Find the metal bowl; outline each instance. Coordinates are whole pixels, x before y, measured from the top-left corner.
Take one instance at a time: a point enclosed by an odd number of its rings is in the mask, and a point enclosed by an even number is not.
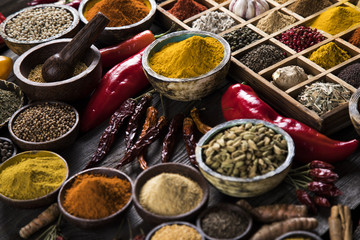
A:
[[[295,151],[294,143],[290,135],[280,128],[275,125],[265,121],[253,119],[239,119],[226,122],[216,126],[204,135],[202,137],[199,141],[196,147],[196,159],[199,165],[200,171],[203,175],[212,185],[223,193],[235,197],[255,197],[269,191],[277,186],[286,176],[291,167],[294,155],[294,149]],[[234,126],[245,124],[250,122],[254,124],[261,123],[267,127],[272,129],[276,132],[282,134],[287,142],[288,154],[283,164],[274,170],[262,175],[256,176],[252,178],[244,178],[228,176],[223,175],[213,170],[208,166],[204,162],[202,151],[202,147],[212,140],[218,133]]]
[[[56,39],[73,37],[79,31],[80,27],[79,23],[80,23],[78,12],[73,8],[65,5],[53,4],[41,4],[35,6],[27,7],[7,17],[5,21],[0,25],[0,35],[4,40],[5,43],[9,48],[11,50],[18,55],[20,55],[31,48],[39,44],[51,41]],[[51,7],[62,8],[68,11],[73,16],[73,21],[70,27],[64,31],[58,34],[53,36],[46,39],[30,41],[24,41],[11,38],[5,33],[5,27],[8,22],[21,13],[30,9],[39,8],[43,8],[46,7]]]
[[[62,184],[52,192],[44,196],[34,199],[25,200],[21,200],[9,198],[5,196],[0,193],[0,199],[6,203],[14,207],[25,208],[34,208],[48,205],[56,201],[57,196]],[[17,162],[21,161],[25,157],[33,157],[37,155],[48,156],[55,156],[62,160],[66,166],[66,176],[64,180],[64,183],[68,177],[69,173],[68,165],[64,158],[57,154],[53,152],[47,151],[27,151],[18,154],[10,158],[0,165],[0,172],[7,167]]]
[[[201,240],[205,240],[205,239],[200,229],[196,226],[190,223],[182,221],[173,221],[171,222],[167,222],[159,225],[152,229],[147,235],[145,239],[146,240],[151,240],[151,239],[156,232],[162,228],[166,226],[170,225],[170,226],[175,224],[180,225],[185,225],[190,227],[196,230],[201,236]],[[185,239],[187,238],[184,235]]]
[[[132,202],[132,196],[126,205],[122,208],[116,212],[109,216],[103,218],[97,219],[87,219],[74,216],[67,212],[63,205],[65,194],[67,189],[71,187],[76,177],[80,175],[87,174],[99,174],[104,175],[108,177],[117,177],[121,179],[129,181],[131,186],[132,191],[133,187],[132,181],[130,177],[124,173],[114,168],[99,167],[97,168],[93,168],[82,171],[78,173],[73,176],[63,184],[58,195],[57,201],[58,201],[59,208],[65,219],[69,222],[81,228],[90,228],[103,226],[111,223],[117,220],[123,216],[130,207]]]
[[[360,135],[360,115],[359,106],[360,92],[360,88],[358,88],[352,95],[349,101],[349,113],[351,121],[358,135]]]
[[[138,22],[129,25],[118,27],[105,27],[104,31],[100,35],[98,39],[102,44],[107,45],[112,45],[116,44],[133,36],[147,29],[150,29],[155,17],[156,7],[157,6],[155,0],[143,0],[149,3],[150,7],[149,14],[144,18]],[[84,17],[84,11],[87,10],[96,3],[100,0],[83,0],[80,4],[78,11],[81,20],[84,24],[88,24],[88,20]]]
[[[230,66],[231,49],[227,41],[218,35],[209,32],[201,31],[180,31],[168,34],[156,40],[147,47],[142,58],[142,65],[149,81],[156,90],[165,96],[171,99],[181,101],[190,101],[200,99],[206,96],[212,92],[224,81]],[[210,37],[217,39],[224,47],[224,58],[215,68],[204,74],[197,77],[189,78],[169,78],[161,75],[152,70],[149,64],[149,59],[157,52],[161,50],[161,48],[169,43],[178,42],[193,36]]]

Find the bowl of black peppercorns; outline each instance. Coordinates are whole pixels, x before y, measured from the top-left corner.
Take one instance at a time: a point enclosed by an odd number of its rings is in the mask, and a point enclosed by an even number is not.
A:
[[[58,150],[63,149],[71,145],[77,138],[79,131],[79,115],[76,109],[72,106],[63,102],[49,101],[42,101],[40,102],[35,102],[25,106],[14,113],[9,122],[8,127],[11,138],[16,145],[23,150]]]
[[[15,146],[11,140],[7,138],[1,137],[0,138],[0,164],[5,161],[9,158],[17,154],[17,150]]]

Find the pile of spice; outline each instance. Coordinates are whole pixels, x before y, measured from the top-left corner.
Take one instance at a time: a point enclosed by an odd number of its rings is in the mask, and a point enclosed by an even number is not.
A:
[[[0,193],[12,199],[24,200],[35,199],[47,195],[55,190],[65,181],[67,170],[66,166],[62,159],[55,155],[49,153],[39,152],[35,154],[26,154],[19,156],[20,159],[12,162],[12,164],[0,168]]]
[[[252,178],[259,175],[262,175],[274,170],[284,162],[288,153],[287,146],[287,142],[283,136],[263,124],[247,123],[232,127],[224,131],[219,133],[207,144],[203,146],[203,155],[204,153],[205,164],[215,171],[223,175],[244,178]]]
[[[62,8],[56,7],[40,7],[27,10],[20,13],[9,21],[8,22],[5,27],[5,32],[7,36],[14,39],[22,41],[33,41],[38,40],[47,39],[63,32],[71,26],[73,18],[70,12]]]
[[[153,55],[150,59],[149,64],[152,70],[163,76],[171,78],[187,78],[199,76],[208,72],[217,66],[222,60],[224,56],[224,48],[220,42],[217,39],[210,37],[193,36],[182,41],[165,45],[161,50]]]
[[[258,72],[284,59],[285,59],[285,54],[282,50],[275,46],[267,44],[262,44],[262,45],[254,49],[247,53],[239,59],[242,63],[251,69],[255,72]]]
[[[217,34],[222,32],[230,28],[236,24],[235,22],[230,16],[223,12],[213,11],[215,12],[209,12],[204,15],[203,15],[192,23],[192,28],[195,30],[206,31],[211,32]]]
[[[262,37],[258,34],[246,26],[245,26],[228,33],[227,33],[222,37],[229,42],[232,51],[235,51],[248,45],[257,40],[261,39]]]
[[[193,209],[199,205],[203,196],[202,190],[198,184],[192,180],[179,174],[169,173],[162,173],[147,181],[143,186],[140,192],[139,197],[140,204],[149,211],[156,214],[166,216],[173,216],[185,213]]]
[[[103,0],[98,2],[92,7],[84,13],[84,17],[89,21],[99,12],[103,13],[110,21],[107,27],[119,27],[133,24],[140,21],[148,15],[151,9],[146,5],[144,1],[140,0]]]
[[[275,0],[277,3],[282,4],[286,3],[286,2],[290,0]]]
[[[349,39],[348,41],[352,44],[355,45],[355,46],[360,48],[360,28],[357,28],[353,33]]]
[[[207,10],[207,7],[193,0],[178,0],[174,5],[168,12],[175,16],[177,18],[182,21],[195,15],[203,11]]]
[[[352,93],[342,85],[335,83],[316,82],[310,85],[311,86],[306,85],[304,90],[298,95],[297,100],[306,107],[314,111],[318,114],[321,115],[335,108],[340,105],[348,102],[350,98]]]
[[[291,4],[288,8],[294,12],[304,17],[307,17],[315,13],[320,11],[325,8],[330,6],[333,4],[328,0],[319,0],[315,1],[311,0],[297,0],[295,3]]]
[[[176,240],[200,240],[202,239],[201,235],[196,229],[192,227],[187,225],[174,224],[172,225],[166,225],[155,232],[155,233],[151,238],[151,240],[171,240],[169,239]]]
[[[74,126],[76,119],[76,114],[70,106],[62,104],[56,103],[50,103],[46,102],[44,103],[36,104],[26,109],[19,114],[14,121],[13,124],[12,130],[17,137],[26,141],[33,142],[43,142],[53,140],[58,138],[66,133]]]
[[[5,161],[13,155],[15,149],[13,144],[11,142],[4,139],[0,138],[0,163],[4,162]]]
[[[273,11],[269,14],[259,20],[256,26],[256,27],[269,34],[271,34],[280,30],[294,23],[298,20],[292,16],[282,13],[278,10],[274,10],[276,11]]]
[[[272,75],[273,82],[276,86],[285,91],[286,90],[308,79],[308,75],[305,73],[304,69],[298,66],[290,65],[292,66],[287,66],[280,68],[277,69]]]
[[[276,39],[293,49],[297,52],[299,52],[324,40],[325,40],[325,38],[317,29],[313,29],[309,27],[299,26],[295,26],[276,37]]]
[[[351,7],[343,6],[334,7],[329,9],[322,13],[316,18],[314,20],[310,25],[312,28],[316,28],[324,31],[333,35],[337,34],[346,30],[350,28],[355,25],[360,23],[360,12],[355,9]],[[313,2],[317,4],[314,0]]]
[[[110,177],[98,174],[81,174],[76,177],[71,187],[65,193],[63,205],[67,212],[77,217],[88,219],[100,219],[112,215],[121,209],[129,202],[131,195],[131,185],[129,181],[125,179],[121,179],[117,177]]]
[[[325,69],[329,69],[351,58],[351,57],[346,51],[339,47],[336,43],[332,42],[322,46],[315,51],[310,55],[309,59]]]
[[[356,88],[359,88],[360,86],[360,63],[354,63],[341,70],[337,76],[349,84]]]
[[[46,83],[42,76],[42,68],[43,64],[38,64],[35,68],[31,70],[28,76],[28,79],[32,81],[42,83]],[[84,62],[79,62],[75,64],[74,71],[72,75],[72,76],[76,76],[88,68],[87,67]]]
[[[249,222],[247,218],[238,212],[230,209],[219,207],[214,207],[207,214],[202,217],[201,222],[201,228],[206,235],[212,238],[221,239],[233,239],[242,234],[247,229]]]
[[[1,89],[0,90],[0,125],[5,122],[12,116],[14,112],[20,108],[22,104],[21,100],[17,95],[15,92],[7,90]]]

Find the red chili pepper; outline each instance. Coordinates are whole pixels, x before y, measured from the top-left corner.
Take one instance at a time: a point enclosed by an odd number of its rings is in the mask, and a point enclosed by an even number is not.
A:
[[[33,6],[41,4],[45,4],[57,2],[60,0],[34,0],[27,3],[28,6]]]
[[[317,168],[332,169],[336,168],[332,165],[326,162],[325,162],[318,160],[314,160],[312,161],[308,164],[308,165],[310,169]]]
[[[85,132],[97,126],[105,120],[127,99],[134,96],[150,84],[149,83],[143,71],[141,61],[144,50],[143,50],[115,66],[105,74],[100,83],[91,97],[82,115],[81,122],[81,131]]]
[[[120,44],[100,49],[102,65],[105,68],[110,68],[140,51],[142,49],[146,47],[156,39],[153,34],[150,30],[146,30],[125,41],[120,43]]]
[[[338,174],[335,173],[329,169],[315,168],[309,170],[309,174],[314,180],[323,182],[328,183],[334,182],[338,180],[339,177]]]
[[[331,190],[326,190],[321,192],[320,195],[325,196],[336,197],[342,195],[342,193],[334,184],[333,188],[329,189]]]
[[[331,205],[327,198],[319,196],[314,196],[314,203],[319,206],[322,207],[330,207]]]
[[[317,208],[316,208],[315,204],[307,192],[301,189],[297,189],[296,192],[297,199],[303,204],[304,204],[309,207],[311,211],[315,214],[317,212]]]
[[[5,22],[6,18],[0,11],[0,25],[4,20]],[[2,37],[0,35],[0,44],[4,43],[4,41]]]
[[[290,118],[286,118],[280,115],[276,112],[267,104],[260,99],[250,86],[242,84],[236,84],[231,86],[230,86],[223,96],[221,102],[223,114],[226,120],[230,120],[243,118],[250,119],[258,119],[270,122],[278,126],[287,132],[292,138],[295,144],[295,159],[307,163],[314,159],[317,159],[328,162],[335,162],[343,160],[351,154],[357,149],[359,142],[355,139],[345,142],[333,140],[302,123]]]
[[[74,7],[72,8],[78,9],[79,6],[82,0],[73,0],[71,1],[67,1],[66,5],[69,6]]]
[[[310,191],[315,192],[320,194],[324,191],[328,191],[332,189],[333,189],[334,185],[329,183],[325,183],[317,181],[312,181],[307,184],[307,189]]]

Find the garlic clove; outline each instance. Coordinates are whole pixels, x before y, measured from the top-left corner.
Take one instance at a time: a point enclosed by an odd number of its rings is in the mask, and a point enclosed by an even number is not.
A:
[[[248,8],[247,0],[237,0],[237,2],[234,7],[234,13],[239,16],[243,18],[245,18],[246,14],[247,6]]]
[[[259,3],[264,7],[265,11],[264,12],[270,9],[270,8],[267,2],[265,1],[267,0],[257,0],[258,4]]]
[[[253,18],[255,15],[255,4],[254,0],[249,0],[248,3],[246,12],[245,16],[245,20],[246,18],[247,20]]]
[[[231,12],[234,12],[234,5],[240,0],[233,0],[230,2],[229,9]]]
[[[255,16],[257,16],[265,12],[266,11],[262,4],[258,1],[255,1]]]

